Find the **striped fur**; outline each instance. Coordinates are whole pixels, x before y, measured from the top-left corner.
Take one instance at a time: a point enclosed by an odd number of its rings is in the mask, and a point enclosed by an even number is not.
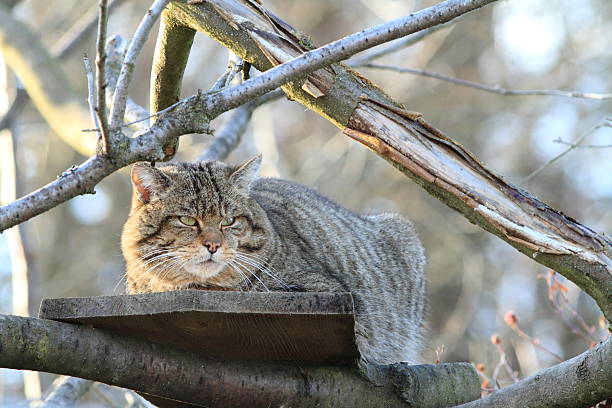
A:
[[[219,162],[178,163],[159,168],[144,167],[138,169],[138,175],[150,194],[148,202],[135,193],[131,212],[122,236],[122,248],[127,264],[128,292],[135,293],[180,289],[193,287],[216,290],[270,290],[349,291],[355,298],[357,342],[364,362],[383,364],[401,361],[418,362],[420,352],[426,302],[425,257],[423,248],[411,224],[398,214],[361,215],[350,212],[305,186],[285,180],[255,178],[261,158],[255,158],[238,169]],[[199,238],[212,228],[219,228],[223,237],[220,252],[215,261],[206,263],[207,271],[201,272],[195,259],[202,259],[202,252],[207,253]],[[199,225],[192,227],[177,224],[176,216],[196,217]],[[227,217],[236,219],[232,227],[223,227],[218,224]]]

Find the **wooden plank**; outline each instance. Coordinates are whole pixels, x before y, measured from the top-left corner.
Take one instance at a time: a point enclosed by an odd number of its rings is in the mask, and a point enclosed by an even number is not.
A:
[[[234,292],[190,290],[131,295],[76,298],[44,299],[38,316],[42,318],[88,325],[196,352],[205,356],[224,360],[259,361],[305,365],[350,365],[359,357],[354,338],[353,300],[349,293]]]

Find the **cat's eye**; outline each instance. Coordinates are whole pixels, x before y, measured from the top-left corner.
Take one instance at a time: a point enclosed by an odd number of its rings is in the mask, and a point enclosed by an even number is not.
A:
[[[179,219],[180,222],[185,225],[189,226],[193,226],[197,224],[197,220],[195,218],[188,216],[180,216]]]
[[[222,221],[221,222],[221,226],[225,227],[233,225],[235,221],[235,218],[233,217],[228,217],[230,218],[226,218]]]

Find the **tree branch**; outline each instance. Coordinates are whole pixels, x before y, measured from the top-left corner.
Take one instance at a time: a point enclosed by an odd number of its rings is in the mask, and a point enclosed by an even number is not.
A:
[[[119,76],[114,94],[110,117],[110,125],[111,129],[118,129],[122,124],[124,119],[127,99],[128,95],[128,87],[134,72],[135,62],[154,24],[170,0],[156,0],[144,16],[134,35],[127,50]]]
[[[87,81],[88,94],[88,98],[87,98],[90,111],[91,119],[95,129],[99,129],[99,121],[98,116],[96,110],[96,96],[95,98],[96,91],[93,71],[91,65],[91,63],[86,53],[83,58],[83,59]]]
[[[41,408],[62,408],[74,406],[75,402],[88,391],[92,387],[93,383],[92,381],[73,377],[64,377],[56,380],[57,385],[53,391],[44,399]]]
[[[150,87],[150,100],[151,112],[158,112],[179,101],[183,76],[196,31],[190,28],[178,24],[166,9],[162,14],[161,22],[156,44],[152,68]]]
[[[406,73],[418,75],[436,79],[462,86],[476,89],[487,92],[508,96],[529,96],[533,95],[546,96],[554,96],[572,98],[590,99],[597,100],[605,100],[612,99],[612,93],[588,93],[573,91],[551,90],[514,90],[490,86],[474,82],[452,77],[438,73],[425,70],[398,67],[394,66],[370,63],[352,64],[353,67],[361,67],[378,69],[402,73]]]
[[[107,104],[112,104],[113,91],[115,88],[128,45],[128,41],[119,36],[115,36],[107,41],[106,49],[107,61],[107,67],[105,72],[106,76],[106,83],[107,87],[106,96]],[[138,131],[144,131],[149,128],[148,120],[150,117],[149,111],[135,102],[132,98],[128,97],[126,104],[125,120],[128,121],[122,126],[133,126]]]
[[[171,141],[183,134],[194,132],[204,132],[208,127],[204,112],[199,107],[201,103],[201,96],[197,95],[188,99],[185,104],[178,107],[164,116],[152,127],[140,133],[134,138],[127,138],[115,147],[113,157],[94,155],[81,165],[69,169],[48,185],[17,200],[12,203],[0,208],[0,232],[50,209],[67,200],[81,194],[92,193],[94,186],[104,178],[120,168],[137,161],[161,161],[168,158],[168,152],[163,149]]]
[[[240,142],[255,109],[261,105],[284,96],[284,94],[280,89],[268,93],[253,100],[233,110],[225,125],[219,131],[215,132],[215,137],[209,146],[202,153],[197,160],[203,161],[210,160],[223,160],[228,156],[231,151],[235,149]]]
[[[584,139],[599,129],[605,127],[612,127],[612,117],[609,117],[589,129],[578,138],[574,144],[569,144],[568,148],[543,164],[523,179],[521,183],[526,183],[530,181],[547,168],[562,158],[576,148],[581,147],[581,144]]]
[[[333,65],[307,77],[326,98],[320,98],[309,86],[306,91],[294,82],[282,88],[291,98],[318,112],[343,129],[345,134],[375,151],[444,203],[460,212],[471,222],[496,235],[526,255],[566,276],[593,297],[610,322],[612,315],[612,244],[609,239],[546,205],[524,191],[510,184],[486,168],[468,151],[437,129],[423,120],[420,114],[408,111],[373,85],[342,65]],[[304,44],[306,36],[253,2],[234,0],[214,0],[196,6],[173,2],[170,9],[178,20],[190,27],[209,34],[262,71],[283,61],[288,61],[239,86],[212,95],[210,100],[218,106],[231,106],[245,95],[257,95],[280,82],[278,78],[295,79],[295,74],[337,60],[347,53],[362,49],[367,35],[369,45],[379,40],[370,40],[369,33],[379,39],[395,31],[378,26],[350,36],[313,51],[303,53],[295,44]],[[455,14],[455,2],[443,2],[431,8],[415,13],[410,23],[404,21],[402,32],[425,28],[427,22],[432,24]],[[482,5],[482,2],[462,2],[462,11]],[[397,20],[388,24],[393,27],[399,24]],[[207,111],[215,112],[214,104]]]
[[[298,367],[282,365],[213,361],[196,354],[129,337],[125,337],[103,330],[46,320],[0,315],[0,367],[35,370],[75,376],[135,390],[161,397],[221,407],[234,406],[264,407],[285,405],[295,407],[316,406],[327,407],[356,407],[405,406],[391,388],[374,386],[360,376],[354,369],[337,367]],[[167,386],[170,378],[172,386]]]
[[[612,387],[612,337],[589,350],[567,361],[541,371],[534,375],[495,392],[488,397],[460,405],[461,408],[510,407],[549,407],[564,408],[589,407],[609,397]]]
[[[428,36],[436,32],[441,29],[456,23],[457,19],[449,22],[431,27],[410,35],[387,46],[379,50],[375,50],[367,54],[350,60],[348,65],[352,67],[359,67],[372,61],[383,57],[384,56],[391,54],[412,46],[418,43]]]
[[[98,125],[102,142],[101,151],[105,154],[109,154],[111,145],[109,126],[106,105],[106,74],[105,76],[106,55],[105,51],[107,32],[107,14],[108,10],[107,0],[99,0],[99,10],[98,27],[96,43],[96,91],[97,101],[95,107],[96,116],[98,120],[92,121],[97,129]]]

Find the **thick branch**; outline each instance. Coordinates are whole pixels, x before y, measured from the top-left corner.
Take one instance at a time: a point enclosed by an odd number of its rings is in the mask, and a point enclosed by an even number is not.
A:
[[[409,406],[400,401],[393,390],[385,387],[376,387],[361,377],[354,369],[334,367],[317,368],[231,362],[218,362],[187,352],[133,338],[123,337],[103,330],[46,320],[0,315],[0,366],[10,368],[37,370],[80,377],[135,390],[158,396],[209,406],[227,407],[232,406],[264,407],[285,405],[295,407],[315,406],[324,407],[390,407]]]
[[[565,362],[543,370],[534,375],[500,390],[485,398],[461,405],[462,408],[510,407],[549,407],[562,408],[589,407],[611,396],[612,389],[612,338],[608,338],[608,340]]]
[[[569,278],[594,298],[608,319],[612,319],[612,253],[611,240],[546,205],[527,193],[508,183],[487,169],[464,148],[423,120],[420,114],[408,111],[366,80],[342,65],[333,65],[328,69],[318,71],[308,78],[326,98],[320,98],[309,88],[304,90],[295,82],[283,87],[290,97],[318,112],[343,129],[347,135],[378,153],[447,205],[461,212],[471,222],[498,236],[523,253]],[[210,98],[222,107],[240,99],[237,94],[257,94],[295,73],[336,61],[348,52],[364,47],[366,31],[379,40],[383,35],[380,27],[372,28],[291,59],[302,52],[295,44],[302,44],[306,36],[249,0],[215,0],[195,6],[172,2],[172,10],[182,23],[211,35],[262,71],[285,60],[289,61],[237,87],[219,92]],[[415,14],[408,24],[403,18],[403,31],[424,28],[443,13],[447,17],[453,15],[455,2],[444,2]],[[469,7],[481,6],[483,2],[461,2],[464,11]],[[368,35],[368,45],[373,42]]]
[[[178,24],[167,10],[162,15],[160,27],[155,50],[150,83],[150,100],[151,112],[158,112],[179,101],[183,76],[196,31],[192,29]]]

